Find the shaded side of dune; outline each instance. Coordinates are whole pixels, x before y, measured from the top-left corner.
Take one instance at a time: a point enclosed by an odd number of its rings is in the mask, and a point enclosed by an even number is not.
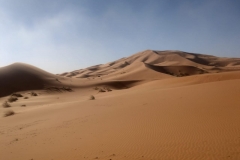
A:
[[[0,86],[1,90],[0,91],[0,97],[6,96],[19,91],[33,90],[37,90],[44,89],[45,85],[46,85],[51,81],[48,79],[54,79],[55,75],[51,74],[33,66],[25,64],[20,63],[16,63],[14,64],[0,68]]]
[[[134,86],[137,85],[137,84],[143,82],[139,80],[129,80],[127,81],[109,81],[100,83],[96,83],[96,85],[102,85],[107,86],[111,88],[118,89],[126,89]]]
[[[16,72],[18,73],[6,75],[2,76],[1,74],[0,79],[0,86],[1,90],[0,93],[0,97],[6,96],[15,92],[27,90],[34,90],[43,89],[44,87],[44,81],[38,77],[33,75],[22,74],[21,72]]]
[[[187,76],[199,74],[207,73],[207,72],[203,70],[196,67],[190,66],[157,66],[145,63],[145,66],[150,69],[155,70],[155,71],[167,74],[179,77],[182,76]]]

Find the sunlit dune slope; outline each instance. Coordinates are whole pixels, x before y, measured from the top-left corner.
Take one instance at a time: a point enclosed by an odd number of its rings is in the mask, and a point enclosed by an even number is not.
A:
[[[224,58],[207,55],[200,54],[190,53],[179,51],[161,51],[147,50],[142,52],[137,53],[129,57],[120,59],[106,64],[97,65],[83,69],[72,71],[74,72],[67,72],[59,75],[67,77],[84,78],[97,78],[101,77],[103,79],[160,79],[174,77],[178,77],[209,73],[217,73],[222,72],[235,71],[240,70],[240,58]]]

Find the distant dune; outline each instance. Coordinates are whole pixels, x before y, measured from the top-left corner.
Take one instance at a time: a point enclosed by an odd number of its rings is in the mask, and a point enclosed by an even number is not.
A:
[[[15,63],[0,69],[0,158],[6,160],[45,160],[49,159],[56,160],[71,160],[78,159],[91,160],[95,159],[108,160],[190,160],[227,160],[240,160],[240,58],[225,58],[179,51],[159,51],[147,50],[115,61],[57,75],[52,74],[30,65],[21,63]]]
[[[85,69],[76,70],[72,72],[67,72],[59,75],[67,77],[84,78],[94,78],[103,77],[107,79],[136,79],[140,80],[149,79],[156,79],[169,78],[173,76],[176,77],[188,76],[192,75],[210,73],[215,73],[233,71],[240,71],[240,58],[223,58],[207,55],[190,53],[179,51],[161,51],[145,50],[147,51],[140,52],[129,57],[120,59],[116,61],[105,64],[89,67]],[[146,73],[149,76],[145,76]]]

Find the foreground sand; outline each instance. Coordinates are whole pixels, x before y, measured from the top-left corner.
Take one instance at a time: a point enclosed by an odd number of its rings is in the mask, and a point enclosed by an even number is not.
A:
[[[0,119],[0,151],[1,159],[8,160],[46,159],[64,160],[69,159],[73,160],[82,159],[111,159],[115,160],[122,159],[140,159],[147,160],[152,159],[156,160],[161,159],[232,159],[236,160],[240,158],[240,79],[217,81],[207,83],[193,84],[193,77],[185,77],[180,79],[180,83],[176,82],[162,85],[162,80],[155,81],[124,90],[115,90],[111,92],[95,94],[96,100],[88,100],[88,96],[84,96],[81,90],[68,93],[43,94],[37,97],[31,98],[28,103],[21,100],[15,103],[36,104],[26,108],[22,113],[20,112],[13,116]],[[181,79],[189,84],[182,84]],[[88,90],[84,92],[96,92]]]

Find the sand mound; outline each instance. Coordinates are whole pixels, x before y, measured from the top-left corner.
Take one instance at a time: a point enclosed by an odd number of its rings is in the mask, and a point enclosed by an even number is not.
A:
[[[160,72],[154,70],[147,67],[146,66],[143,62],[135,62],[130,65],[129,65],[122,69],[120,69],[108,75],[104,76],[101,77],[108,80],[151,80],[158,79],[173,78],[172,76],[164,73],[160,73]]]
[[[44,89],[45,86],[50,85],[57,85],[60,83],[56,80],[61,77],[51,74],[33,66],[21,63],[14,63],[14,64],[4,67],[0,68],[0,86],[1,90],[0,93],[0,97],[1,97],[12,94],[14,92],[29,90],[35,90]]]
[[[199,74],[212,73],[234,71],[240,70],[240,58],[224,58],[207,55],[200,54],[190,53],[179,51],[159,51],[147,50],[142,52],[137,53],[129,57],[120,59],[116,61],[105,64],[98,65],[75,71],[61,74],[61,76],[69,77],[82,78],[96,78],[100,77],[103,79],[115,79],[128,80],[132,79],[145,80],[166,78],[170,78],[172,76],[186,76]],[[158,71],[158,75],[154,72],[151,71]],[[144,62],[145,67],[141,66]],[[164,75],[168,74],[169,76]]]

